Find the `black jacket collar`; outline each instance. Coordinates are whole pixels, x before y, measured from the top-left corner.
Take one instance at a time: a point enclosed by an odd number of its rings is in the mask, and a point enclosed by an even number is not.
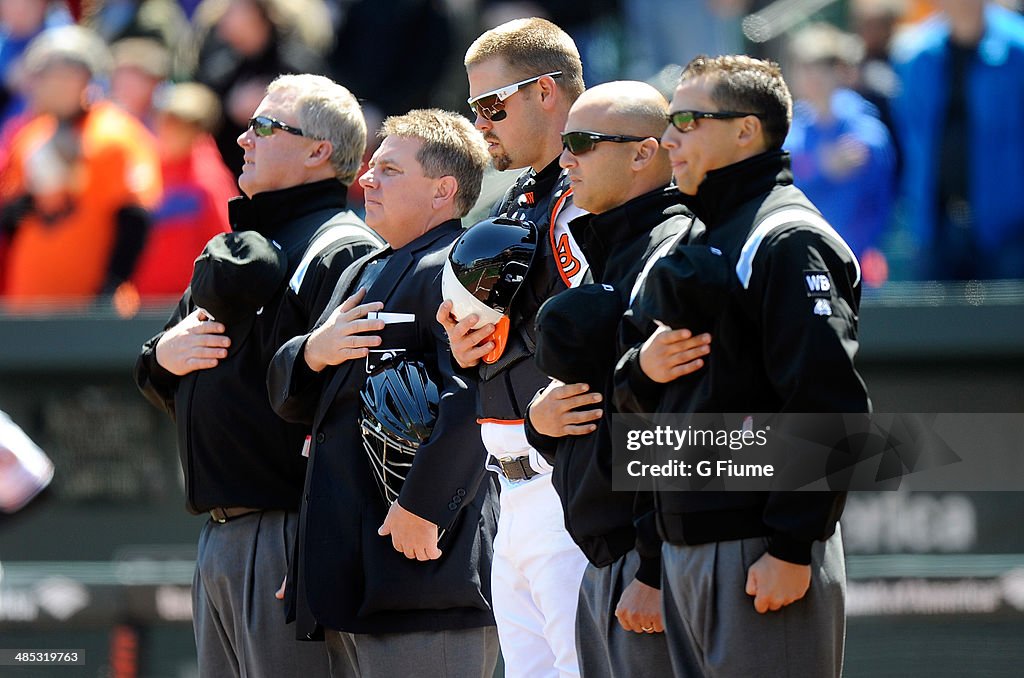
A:
[[[410,242],[395,250],[389,244],[368,254],[351,264],[342,275],[336,289],[335,295],[348,293],[359,278],[364,267],[372,261],[385,257],[391,257],[367,293],[384,301],[389,297],[395,286],[412,262],[416,253],[430,246],[442,237],[462,229],[462,222],[458,219],[451,219],[433,227]],[[344,296],[332,300],[332,304],[338,305]]]
[[[397,252],[416,252],[430,245],[442,236],[456,230],[461,230],[462,226],[461,220],[453,218],[433,227],[413,240],[397,250]]]
[[[777,185],[793,184],[788,151],[769,151],[708,173],[695,196],[684,196],[684,202],[710,230],[721,223],[751,199],[769,192]]]
[[[326,179],[283,189],[259,193],[250,199],[243,196],[231,199],[228,204],[229,214],[229,221],[233,230],[253,230],[272,238],[278,230],[297,219],[312,213],[326,209],[343,210],[347,203],[347,188],[335,179]]]
[[[596,280],[603,280],[603,270],[608,260],[615,252],[675,214],[684,214],[686,210],[682,203],[682,196],[674,186],[665,186],[636,197],[613,209],[597,215],[585,214],[570,222],[570,229],[575,239],[582,248]]]

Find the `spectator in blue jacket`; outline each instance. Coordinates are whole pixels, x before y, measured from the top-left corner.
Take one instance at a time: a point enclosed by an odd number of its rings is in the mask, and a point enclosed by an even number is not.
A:
[[[863,50],[859,39],[828,24],[810,25],[798,33],[791,42],[793,89],[798,98],[785,148],[791,152],[795,184],[804,191],[864,263],[864,279],[868,285],[878,285],[885,281],[887,267],[880,249],[880,241],[890,220],[896,185],[894,144],[888,130],[880,120],[877,108],[855,91],[842,87],[846,70],[857,65]]]
[[[17,68],[22,56],[29,43],[46,28],[65,25],[72,23],[71,17],[65,8],[45,0],[0,0],[0,124],[19,114],[25,109],[26,99],[22,91],[24,76]]]
[[[894,101],[893,110],[903,149],[902,197],[909,228],[921,249],[921,275],[932,278],[957,280],[1024,277],[1024,48],[1024,17],[985,0],[940,0],[944,13],[927,20],[899,41],[893,55],[903,88]]]

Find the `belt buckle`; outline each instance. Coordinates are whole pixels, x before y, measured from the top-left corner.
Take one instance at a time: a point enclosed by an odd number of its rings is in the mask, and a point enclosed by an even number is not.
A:
[[[532,469],[527,466],[528,462],[528,456],[523,456],[515,457],[507,456],[498,459],[499,464],[506,479],[515,482],[529,480],[532,476],[530,472]],[[527,460],[524,464],[524,459]]]
[[[224,524],[228,521],[228,517],[225,511],[221,507],[217,507],[210,510],[210,514],[212,519],[219,524]]]
[[[502,474],[509,480],[509,469],[507,465],[512,463],[512,457],[498,457],[498,465],[502,470]]]

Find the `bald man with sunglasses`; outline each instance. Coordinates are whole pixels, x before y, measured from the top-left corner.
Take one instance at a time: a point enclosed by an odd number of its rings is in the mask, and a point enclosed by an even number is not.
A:
[[[446,327],[455,359],[478,379],[480,433],[501,486],[501,508],[492,574],[492,599],[507,676],[566,678],[579,675],[575,638],[577,594],[586,559],[567,532],[558,499],[551,483],[551,466],[526,440],[524,425],[526,406],[549,379],[534,366],[534,318],[543,301],[586,280],[588,265],[568,229],[568,221],[584,212],[572,204],[571,188],[558,162],[565,120],[570,107],[583,90],[582,66],[577,48],[567,33],[548,21],[534,18],[512,21],[484,33],[469,47],[465,59],[476,126],[484,136],[495,169],[527,168],[491,213],[532,221],[538,227],[538,245],[533,264],[511,307],[508,326],[489,324],[470,332],[477,320],[473,314],[457,323],[448,300],[438,309],[438,320]]]
[[[577,620],[577,647],[583,678],[664,676],[671,671],[661,612],[660,578],[661,574],[660,543],[654,527],[653,494],[612,490],[611,388],[614,360],[582,370],[583,359],[572,360],[574,374],[586,377],[586,384],[554,381],[531,402],[527,418],[527,438],[554,464],[553,481],[561,500],[568,530],[589,560],[580,590]],[[646,263],[691,227],[693,218],[670,183],[671,171],[667,154],[659,145],[668,107],[665,97],[645,82],[625,81],[599,85],[584,92],[571,108],[566,124],[560,161],[571,183],[576,205],[590,213],[572,221],[571,230],[589,263],[594,282],[613,292],[606,303],[618,305],[618,317],[627,310],[638,278]],[[574,345],[569,338],[578,335],[546,324],[548,315],[541,319],[542,348],[548,350],[549,331],[559,334],[557,349],[566,355],[585,356],[592,353],[591,345],[616,345],[617,325],[602,326],[605,336],[589,332]],[[684,374],[697,371],[709,349],[709,337],[677,333]],[[537,359],[547,366],[551,357],[541,352]]]
[[[366,130],[359,104],[345,88],[320,75],[288,75],[273,81],[245,131],[237,138],[245,159],[238,185],[245,195],[229,202],[229,221],[234,231],[254,231],[266,237],[285,257],[285,273],[275,292],[264,303],[247,334],[230,334],[227,319],[214,317],[194,301],[191,288],[186,290],[164,330],[145,343],[134,370],[137,384],[149,401],[175,418],[189,512],[210,515],[200,535],[193,589],[194,622],[200,678],[301,676],[308,678],[328,675],[327,653],[321,643],[298,643],[295,630],[285,625],[285,607],[274,597],[285,576],[295,539],[306,467],[303,449],[310,426],[285,422],[272,411],[266,388],[267,367],[278,348],[293,336],[303,333],[325,308],[342,272],[355,260],[383,245],[383,241],[346,207],[346,188],[356,178],[365,146]],[[236,251],[240,259],[248,255],[244,249]]]

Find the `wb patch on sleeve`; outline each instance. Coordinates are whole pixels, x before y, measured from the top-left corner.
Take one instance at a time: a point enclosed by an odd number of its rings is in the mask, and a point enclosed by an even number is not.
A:
[[[811,298],[828,298],[831,296],[832,284],[831,277],[827,271],[808,270],[803,272],[807,296]]]

